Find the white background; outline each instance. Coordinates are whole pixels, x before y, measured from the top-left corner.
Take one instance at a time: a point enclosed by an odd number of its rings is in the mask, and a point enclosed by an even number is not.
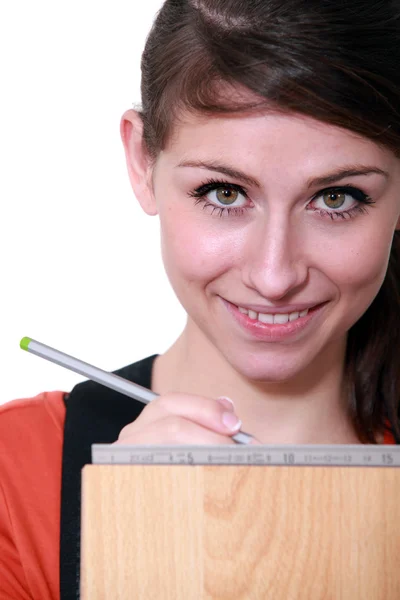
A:
[[[164,352],[182,330],[186,318],[164,274],[160,253],[158,218],[145,215],[133,195],[128,179],[119,132],[120,115],[140,99],[140,59],[147,34],[163,0],[116,0],[112,2],[101,0],[15,0],[3,3],[0,12],[0,164],[1,340],[0,349],[1,383],[0,403],[50,390],[69,390],[82,377],[19,349],[19,341],[25,335],[107,370],[116,369],[151,354]]]

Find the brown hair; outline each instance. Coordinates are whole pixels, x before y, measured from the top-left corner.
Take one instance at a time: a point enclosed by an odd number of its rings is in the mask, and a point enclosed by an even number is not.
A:
[[[144,126],[144,145],[153,160],[166,145],[176,123],[184,111],[214,115],[260,109],[304,114],[328,124],[345,128],[366,137],[400,155],[400,2],[395,0],[183,0],[167,0],[159,12],[147,40],[142,59],[142,118]],[[349,332],[346,361],[346,379],[348,386],[349,410],[360,441],[376,444],[376,434],[382,432],[389,420],[396,438],[400,442],[399,414],[400,378],[400,233],[395,232],[387,274],[379,293],[367,311]],[[245,91],[240,99],[234,90]]]

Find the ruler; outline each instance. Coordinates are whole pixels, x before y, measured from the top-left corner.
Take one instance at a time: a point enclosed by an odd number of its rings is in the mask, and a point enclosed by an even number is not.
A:
[[[256,465],[265,466],[272,465],[295,466],[343,466],[400,467],[400,446],[393,445],[271,445],[249,446],[245,445],[225,446],[185,446],[171,445],[171,446],[95,444],[92,447],[92,464],[144,465]]]

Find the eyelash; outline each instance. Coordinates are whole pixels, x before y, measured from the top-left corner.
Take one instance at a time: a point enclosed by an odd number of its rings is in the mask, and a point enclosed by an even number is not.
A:
[[[196,199],[195,205],[204,204],[203,210],[209,207],[213,209],[211,215],[215,213],[221,217],[225,214],[229,215],[239,216],[249,209],[249,207],[220,207],[213,204],[206,199],[207,194],[217,189],[225,189],[239,192],[247,199],[249,199],[247,189],[241,186],[221,180],[210,179],[187,195]],[[357,214],[364,214],[368,213],[367,206],[375,204],[369,196],[359,189],[352,186],[340,186],[323,189],[310,200],[314,201],[327,192],[334,193],[343,193],[351,196],[361,204],[352,208],[351,210],[341,211],[314,209],[314,212],[318,212],[323,218],[327,217],[333,220],[354,218]]]

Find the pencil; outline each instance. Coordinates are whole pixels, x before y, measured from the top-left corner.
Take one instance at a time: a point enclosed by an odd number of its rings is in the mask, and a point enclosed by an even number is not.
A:
[[[148,404],[159,395],[144,387],[129,381],[119,376],[96,367],[46,345],[27,337],[23,337],[19,344],[22,349],[79,374],[104,386],[146,404]],[[252,441],[252,436],[244,432],[240,431],[231,437],[237,444],[248,444]]]

